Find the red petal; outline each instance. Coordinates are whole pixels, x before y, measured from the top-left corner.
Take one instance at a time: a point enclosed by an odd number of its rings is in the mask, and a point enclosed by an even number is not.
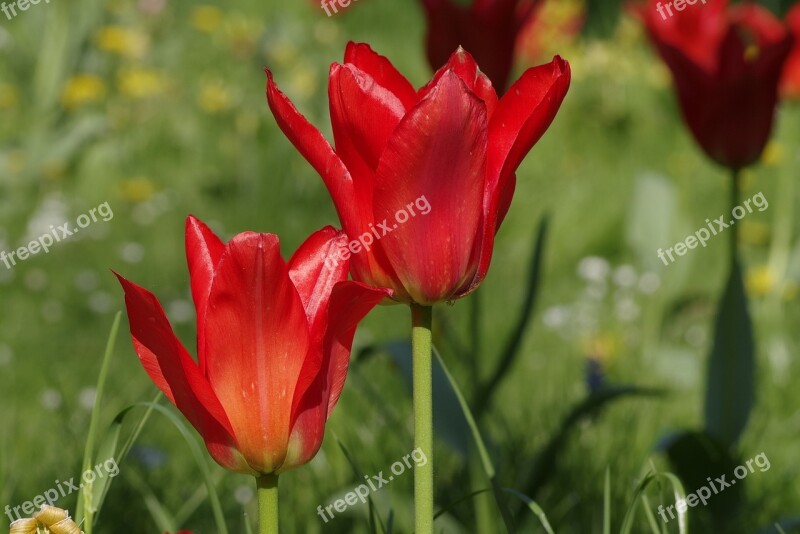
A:
[[[377,172],[374,210],[376,226],[385,221],[391,231],[381,236],[381,246],[407,291],[416,303],[427,304],[448,299],[476,271],[472,256],[473,245],[479,232],[482,210],[486,164],[487,122],[485,106],[453,72],[446,72],[436,87],[402,120],[383,155]],[[405,210],[414,209],[413,204],[424,196],[430,207],[428,215],[419,213],[404,223],[395,219],[395,214]]]
[[[218,265],[208,302],[205,326],[205,349],[208,379],[226,409],[239,443],[239,448],[250,465],[259,472],[273,472],[284,460],[289,434],[292,398],[302,366],[309,348],[308,325],[300,298],[289,277],[287,267],[281,257],[277,235],[247,232],[237,236],[228,244]]]
[[[353,339],[358,323],[378,304],[384,299],[391,296],[391,291],[387,289],[379,289],[356,282],[342,282],[333,287],[328,314],[328,323],[324,343],[318,356],[321,360],[316,367],[315,379],[306,390],[296,392],[292,431],[287,458],[280,471],[284,471],[306,463],[316,454],[323,440],[325,423],[339,399],[347,374]]]
[[[491,81],[479,68],[473,57],[465,50],[459,46],[448,59],[447,63],[437,70],[433,78],[419,93],[421,97],[425,96],[437,85],[439,80],[444,73],[450,71],[454,72],[467,86],[472,91],[483,100],[487,108],[487,116],[490,120],[498,102],[498,98]]]
[[[267,91],[268,104],[280,128],[292,143],[323,179],[335,205],[340,219],[345,226],[357,224],[358,219],[357,204],[354,200],[354,190],[353,181],[348,170],[319,131],[302,116],[291,102],[278,88],[274,82],[270,70],[265,70],[268,76]]]
[[[410,109],[418,100],[416,92],[410,83],[392,64],[387,58],[373,51],[367,43],[355,43],[351,41],[347,45],[344,58],[344,63],[353,65],[373,78],[377,84],[393,93],[400,101],[406,110]]]
[[[192,294],[196,310],[198,330],[198,348],[204,344],[201,336],[203,329],[199,326],[203,324],[207,301],[215,269],[224,249],[224,244],[202,221],[190,215],[186,220],[185,239],[185,247],[191,281]],[[205,373],[205,361],[201,358],[199,362],[201,373]]]
[[[288,262],[288,274],[298,293],[304,307],[310,330],[312,340],[323,339],[328,303],[332,289],[336,283],[346,280],[349,268],[349,260],[340,260],[339,255],[340,250],[348,245],[348,238],[346,234],[328,226],[314,233],[301,245]]]
[[[144,368],[159,389],[171,400],[203,437],[210,452],[216,461],[224,467],[238,472],[252,473],[237,451],[235,435],[225,410],[208,382],[202,375],[198,367],[175,335],[156,297],[145,289],[115,273],[125,292],[125,300],[134,347]]]

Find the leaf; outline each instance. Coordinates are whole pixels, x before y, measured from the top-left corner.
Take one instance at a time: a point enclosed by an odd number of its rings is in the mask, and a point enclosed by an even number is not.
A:
[[[633,520],[635,513],[636,506],[645,498],[645,491],[650,484],[662,478],[666,479],[671,485],[673,489],[673,494],[675,502],[685,499],[686,494],[680,479],[671,473],[663,473],[655,472],[647,474],[637,486],[634,497],[625,514],[620,532],[620,534],[629,534],[633,526]],[[679,513],[677,517],[679,533],[684,534],[688,533],[688,523],[687,512]]]
[[[525,333],[529,330],[527,327],[534,310],[540,284],[542,264],[549,222],[549,216],[545,215],[542,219],[536,234],[534,252],[529,265],[525,298],[515,326],[500,356],[499,361],[491,377],[485,382],[481,386],[473,404],[479,417],[486,410],[490,403],[492,395],[512,367],[519,353]],[[474,330],[476,325],[471,325]]]
[[[96,388],[96,395],[94,405],[92,410],[82,464],[83,473],[93,468],[94,448],[98,438],[99,413],[105,387],[106,379],[121,320],[121,312],[117,312],[114,319],[107,341]],[[86,534],[91,534],[93,525],[93,517],[95,510],[92,499],[94,483],[87,481],[81,489],[76,516],[79,524],[85,515],[85,521],[83,525]]]
[[[367,496],[369,514],[369,532],[372,534],[377,534],[378,532],[375,521],[376,516],[382,533],[387,534],[387,530],[379,514],[377,513],[375,505],[371,495]],[[349,451],[338,437],[334,435],[335,438],[339,446],[357,478],[361,481],[365,476],[363,472],[359,467],[354,458]],[[391,526],[394,517],[390,515],[389,521]]]
[[[738,261],[734,260],[724,294],[720,302],[715,328],[713,345],[709,361],[705,405],[705,420],[706,430],[728,447],[732,447],[737,443],[747,424],[755,400],[754,360],[755,354],[752,326],[748,311],[741,271]]]
[[[461,414],[459,402],[450,385],[440,365],[434,360],[433,371],[433,418],[437,436],[441,438],[454,450],[465,456],[469,453],[467,448],[469,429]],[[391,356],[392,360],[400,369],[410,392],[412,385],[412,363],[410,342],[405,341],[392,341],[364,350],[384,352]]]
[[[538,504],[526,495],[513,489],[507,488],[503,488],[504,491],[517,497],[524,502],[539,520],[547,534],[554,534],[553,530],[544,512]]]
[[[621,11],[621,0],[586,0],[586,24],[584,27],[584,34],[596,37],[610,37],[616,27]]]
[[[661,440],[657,448],[666,452],[673,470],[678,475],[685,485],[695,491],[710,484],[708,479],[714,480],[724,475],[729,483],[734,470],[740,463],[740,459],[731,456],[726,445],[704,432],[685,431],[670,435]],[[715,527],[719,528],[733,520],[740,510],[744,493],[744,481],[740,481],[728,487],[711,497],[703,509],[709,513],[714,521]]]
[[[653,389],[640,388],[632,386],[608,386],[593,392],[585,399],[575,406],[563,420],[557,433],[553,435],[546,446],[542,450],[527,477],[527,494],[535,496],[555,471],[559,454],[565,447],[565,443],[571,430],[581,421],[598,413],[604,408],[616,400],[630,396],[654,396],[663,395],[661,391]]]
[[[496,472],[472,413],[463,395],[438,352],[434,347],[433,352],[454,393],[459,403],[464,417],[472,432],[474,442],[478,450],[479,454],[484,470],[492,485],[494,495],[508,533],[513,533],[517,531],[510,511],[502,497],[503,490],[498,483],[496,476]]]

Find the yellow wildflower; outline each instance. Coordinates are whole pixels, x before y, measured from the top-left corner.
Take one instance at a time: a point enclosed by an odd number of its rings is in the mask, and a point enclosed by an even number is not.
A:
[[[220,25],[222,21],[222,14],[219,9],[213,6],[204,5],[196,8],[195,9],[192,14],[191,19],[192,26],[199,31],[207,33],[213,33]]]
[[[96,41],[99,48],[105,51],[118,54],[125,57],[132,58],[141,58],[146,54],[148,46],[148,36],[133,29],[120,26],[108,26],[101,29],[96,36]]]
[[[214,114],[226,111],[232,106],[234,98],[229,88],[221,81],[215,80],[216,81],[207,82],[203,84],[197,99],[199,107],[205,112],[210,114]]]
[[[145,177],[137,177],[135,178],[123,181],[120,185],[120,192],[122,197],[129,202],[136,203],[143,202],[151,198],[155,192],[155,187],[152,181]]]
[[[167,81],[161,72],[150,69],[137,67],[122,69],[118,74],[118,87],[121,94],[130,98],[137,99],[144,99],[160,95],[166,90],[167,85]]]
[[[746,277],[746,286],[749,294],[756,296],[763,296],[772,292],[776,285],[776,277],[770,266],[764,265],[759,267],[749,270]]]
[[[103,98],[106,92],[106,86],[103,79],[93,74],[81,74],[69,79],[62,90],[61,101],[63,106],[68,109],[73,109],[88,104],[96,102]]]

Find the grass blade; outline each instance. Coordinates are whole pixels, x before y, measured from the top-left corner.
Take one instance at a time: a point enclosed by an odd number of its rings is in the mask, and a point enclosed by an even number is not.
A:
[[[502,497],[503,490],[500,486],[496,478],[496,472],[485,445],[473,415],[462,393],[435,347],[434,346],[433,352],[451,387],[458,400],[467,423],[471,430],[484,470],[492,485],[493,491],[505,525],[508,532],[513,534],[516,530],[511,513]]]

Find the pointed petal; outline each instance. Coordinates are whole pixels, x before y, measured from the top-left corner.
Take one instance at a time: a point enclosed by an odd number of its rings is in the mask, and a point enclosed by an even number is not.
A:
[[[424,97],[438,84],[439,80],[444,73],[450,71],[454,72],[467,86],[472,91],[484,102],[487,108],[487,116],[490,120],[498,102],[498,97],[490,79],[482,72],[471,54],[459,46],[448,59],[447,63],[437,70],[431,81],[419,91],[420,97]]]
[[[528,69],[501,99],[489,125],[489,152],[487,166],[486,192],[484,210],[486,216],[482,236],[479,266],[475,278],[470,286],[470,290],[476,288],[485,277],[491,260],[496,232],[508,209],[515,184],[514,173],[523,159],[552,123],[569,88],[571,78],[570,65],[557,55],[551,63]]]
[[[259,472],[272,472],[284,461],[289,434],[292,397],[309,345],[308,325],[302,303],[289,277],[287,267],[280,255],[278,239],[276,235],[247,232],[237,236],[228,244],[218,265],[208,302],[205,325],[206,333],[205,347],[208,379],[227,411],[231,424],[237,435],[240,449],[250,465]]]
[[[176,406],[203,437],[212,456],[222,467],[243,473],[252,473],[237,451],[236,439],[226,412],[210,385],[202,375],[198,367],[175,335],[156,297],[145,289],[115,273],[125,293],[125,300],[134,347],[145,370],[157,386]]]
[[[278,88],[274,82],[270,70],[265,70],[268,76],[267,91],[268,104],[279,126],[286,136],[323,179],[335,205],[339,217],[345,227],[357,224],[358,220],[357,204],[354,200],[354,188],[353,181],[348,170],[318,129],[311,125],[292,103]]]
[[[208,296],[215,269],[224,249],[224,245],[218,237],[200,220],[191,215],[186,219],[185,238],[185,244],[188,266],[190,274],[193,300],[195,304],[198,329],[198,348],[203,346],[204,332],[202,328]],[[200,357],[199,362],[201,373],[205,374],[205,360]]]
[[[407,110],[414,106],[417,101],[416,92],[411,84],[392,64],[387,58],[373,51],[367,43],[355,43],[351,41],[347,45],[344,58],[344,64],[351,64],[367,74],[379,85],[395,95]]]
[[[304,307],[312,340],[321,340],[324,333],[329,299],[334,285],[347,279],[349,260],[340,260],[339,255],[340,250],[348,246],[348,238],[345,233],[328,226],[314,233],[301,245],[288,262],[288,274],[298,293]]]
[[[391,290],[374,288],[357,282],[341,282],[333,288],[327,320],[327,327],[324,343],[317,354],[320,360],[316,366],[307,361],[308,366],[316,367],[316,372],[313,382],[305,389],[296,391],[292,431],[286,460],[281,468],[281,472],[306,463],[316,454],[323,440],[325,424],[340,396],[346,378],[354,335],[358,324],[376,305],[386,298],[391,296]]]
[[[472,261],[473,244],[479,232],[483,203],[487,141],[487,119],[485,104],[472,93],[454,72],[446,72],[436,87],[401,122],[382,157],[377,174],[374,212],[376,223],[386,221],[391,231],[381,238],[380,244],[408,293],[417,303],[428,304],[448,299],[476,271]],[[423,196],[431,208],[428,214],[418,214],[404,222],[394,218]]]

